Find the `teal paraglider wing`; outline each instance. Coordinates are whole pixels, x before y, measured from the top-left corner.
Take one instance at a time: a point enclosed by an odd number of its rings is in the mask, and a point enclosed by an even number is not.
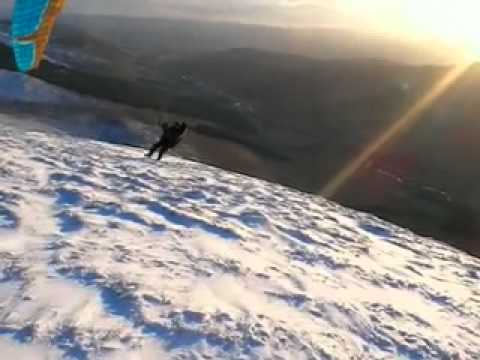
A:
[[[12,37],[12,41],[17,67],[20,71],[26,72],[38,67],[42,59],[48,43],[53,27],[58,16],[61,12],[65,4],[66,0],[16,0],[13,13],[11,33]]]

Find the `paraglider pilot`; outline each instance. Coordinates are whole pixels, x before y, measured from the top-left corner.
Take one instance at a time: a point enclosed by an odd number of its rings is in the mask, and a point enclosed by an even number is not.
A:
[[[182,136],[187,128],[187,125],[184,123],[177,122],[172,125],[168,125],[168,123],[163,123],[161,126],[163,130],[163,133],[160,139],[155,143],[154,143],[149,151],[145,156],[150,157],[157,151],[159,152],[158,155],[157,160],[161,160],[162,156],[170,149],[174,147],[179,144],[182,139]]]

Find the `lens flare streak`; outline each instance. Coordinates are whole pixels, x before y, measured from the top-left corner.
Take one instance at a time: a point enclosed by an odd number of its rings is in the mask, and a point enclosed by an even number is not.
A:
[[[413,127],[420,118],[420,115],[432,106],[438,98],[444,94],[465,72],[470,64],[463,64],[454,67],[449,71],[423,96],[397,120],[379,136],[367,145],[365,149],[346,166],[334,177],[330,180],[322,190],[321,195],[328,198],[334,196],[377,152],[386,146],[393,143],[400,135]]]

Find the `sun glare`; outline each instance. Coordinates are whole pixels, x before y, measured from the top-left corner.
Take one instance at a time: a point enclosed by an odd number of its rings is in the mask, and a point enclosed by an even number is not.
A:
[[[338,0],[349,13],[358,21],[358,25],[366,24],[382,31],[395,34],[399,34],[411,39],[419,39],[446,42],[456,48],[462,49],[473,57],[480,58],[480,0],[369,0]]]
[[[422,0],[409,4],[408,12],[408,16],[415,29],[424,35],[435,36],[464,47],[473,56],[480,56],[480,1],[476,0],[459,0],[455,1],[447,0]]]
[[[421,97],[409,108],[407,112],[397,119],[392,121],[392,125],[383,131],[380,136],[373,140],[348,164],[334,177],[332,178],[322,190],[321,195],[327,197],[333,197],[373,156],[384,148],[393,143],[404,133],[408,131],[421,119],[421,115],[433,105],[437,99],[445,93],[465,72],[468,68],[470,64],[466,63],[457,66],[453,68],[448,72],[427,92]]]

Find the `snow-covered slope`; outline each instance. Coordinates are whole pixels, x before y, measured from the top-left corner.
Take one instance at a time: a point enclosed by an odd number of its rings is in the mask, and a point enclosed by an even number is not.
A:
[[[155,114],[141,109],[135,109],[129,106],[97,99],[86,95],[81,95],[47,83],[42,80],[23,74],[0,69],[0,106],[6,106],[10,112],[16,112],[23,115],[22,123],[31,114],[35,114],[35,122],[42,122],[45,127],[54,128],[75,136],[110,142],[142,145],[154,140],[159,131],[158,127],[149,123],[155,124]],[[7,121],[12,123],[12,118]]]
[[[425,239],[368,215],[355,212],[318,198],[289,190],[283,187],[168,156],[160,165],[145,159],[138,150],[39,132],[21,130],[1,123],[0,118],[0,352],[5,359],[442,359],[480,359],[480,262],[447,246]]]
[[[25,74],[8,71],[0,69],[0,101],[4,102],[9,101],[17,101],[39,103],[47,103],[53,105],[60,104],[64,106],[68,105],[81,103],[86,106],[99,103],[92,98],[78,95],[75,93],[50,84]]]

